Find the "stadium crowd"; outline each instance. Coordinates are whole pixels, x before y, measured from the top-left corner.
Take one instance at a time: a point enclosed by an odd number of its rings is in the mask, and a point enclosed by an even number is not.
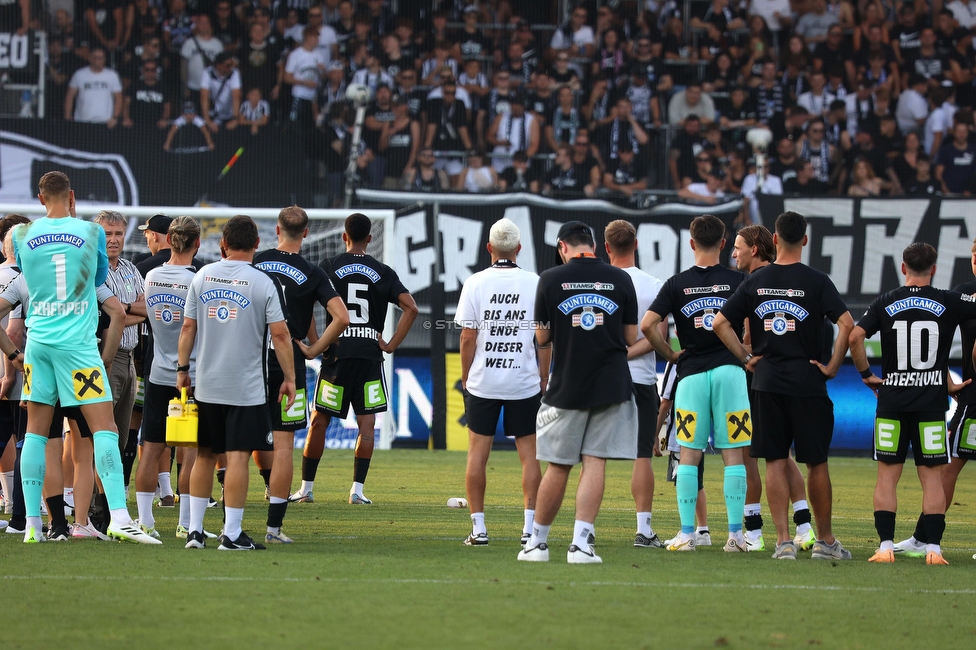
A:
[[[214,139],[254,137],[269,129],[295,129],[303,136],[310,172],[338,198],[346,181],[355,114],[345,96],[350,84],[365,84],[373,93],[355,157],[358,185],[426,191],[449,189],[471,192],[526,190],[566,197],[615,194],[628,196],[645,189],[673,189],[689,201],[714,202],[729,194],[755,194],[754,153],[745,140],[748,129],[763,125],[773,133],[765,193],[865,196],[944,194],[970,195],[974,187],[974,16],[965,1],[730,0],[514,3],[504,0],[436,2],[369,0],[22,0],[1,5],[3,24],[46,30],[49,40],[47,119],[105,123],[110,128],[141,126],[171,130],[166,146],[212,148]]]

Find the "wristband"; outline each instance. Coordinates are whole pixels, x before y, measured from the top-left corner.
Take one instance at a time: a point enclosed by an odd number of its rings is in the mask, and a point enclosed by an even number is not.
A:
[[[12,361],[19,355],[22,353],[21,350],[15,348],[11,353],[7,355],[7,358]]]
[[[872,376],[873,372],[869,366],[867,369],[859,371],[859,373],[862,378],[862,379],[866,379]]]
[[[750,353],[742,360],[743,364],[748,364],[750,360],[754,358],[754,354]]]
[[[131,303],[124,303],[125,305],[125,313],[128,314],[130,313],[131,305]]]
[[[182,372],[186,373],[190,370],[190,366],[191,365],[188,364],[184,365],[177,365],[176,367],[176,371],[178,372]]]

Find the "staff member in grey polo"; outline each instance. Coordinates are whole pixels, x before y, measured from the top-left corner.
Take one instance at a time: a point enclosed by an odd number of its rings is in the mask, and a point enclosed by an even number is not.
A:
[[[126,315],[125,326],[120,344],[109,372],[111,388],[114,400],[114,417],[119,433],[120,448],[125,449],[129,437],[135,434],[130,429],[130,421],[136,394],[136,375],[132,353],[138,342],[138,326],[145,320],[146,314],[143,277],[132,263],[121,257],[128,219],[118,212],[106,210],[97,214],[93,221],[102,226],[106,235],[106,249],[109,261],[109,268],[106,284],[123,305]],[[124,463],[131,471],[131,462]]]

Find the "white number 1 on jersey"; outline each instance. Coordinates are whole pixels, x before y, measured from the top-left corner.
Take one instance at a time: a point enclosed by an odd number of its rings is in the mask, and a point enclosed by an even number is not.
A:
[[[66,256],[62,253],[52,255],[52,261],[55,266],[56,296],[58,300],[67,300],[66,275]]]

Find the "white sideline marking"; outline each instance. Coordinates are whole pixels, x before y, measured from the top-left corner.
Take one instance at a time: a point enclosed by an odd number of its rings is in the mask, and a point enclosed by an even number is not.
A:
[[[388,578],[367,579],[357,578],[333,578],[323,577],[301,578],[277,577],[263,578],[247,576],[235,577],[227,576],[88,576],[52,575],[25,576],[20,575],[2,575],[0,579],[8,581],[42,580],[47,581],[129,581],[230,582],[361,583],[396,584],[507,584],[549,586],[558,581],[510,581],[466,579]],[[776,585],[729,583],[689,583],[622,581],[572,581],[563,584],[574,587],[596,586],[700,589],[718,589],[722,588],[766,590],[834,591],[891,592],[931,594],[976,595],[976,589],[910,589],[900,590],[883,587],[857,587],[834,585],[802,585],[788,584]]]

